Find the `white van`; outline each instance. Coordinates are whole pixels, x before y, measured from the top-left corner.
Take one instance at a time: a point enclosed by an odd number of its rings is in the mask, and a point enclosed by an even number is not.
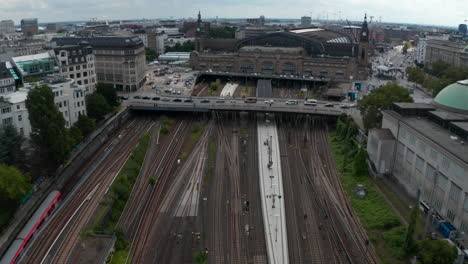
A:
[[[305,105],[316,106],[317,104],[317,100],[311,99],[309,99],[305,101],[304,104]]]

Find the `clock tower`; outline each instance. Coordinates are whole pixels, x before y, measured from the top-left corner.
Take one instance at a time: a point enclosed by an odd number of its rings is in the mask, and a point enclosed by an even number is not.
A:
[[[365,15],[364,21],[362,25],[360,36],[359,47],[358,57],[358,61],[360,65],[367,66],[368,62],[369,44],[369,31],[367,21],[367,16]]]

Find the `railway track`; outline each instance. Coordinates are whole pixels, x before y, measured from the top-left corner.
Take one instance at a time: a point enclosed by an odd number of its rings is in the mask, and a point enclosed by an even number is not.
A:
[[[81,229],[86,223],[91,215],[94,208],[98,203],[112,181],[116,173],[115,168],[121,167],[144,131],[151,125],[151,121],[138,119],[128,125],[126,129],[122,132],[122,136],[112,152],[106,158],[99,167],[95,169],[89,177],[72,196],[66,198],[66,199],[54,216],[43,229],[21,261],[23,263],[65,263],[68,259],[75,243],[78,239]],[[91,197],[90,192],[94,192]]]
[[[131,261],[133,263],[146,263],[145,256],[153,249],[150,245],[152,244],[151,231],[153,229],[153,225],[157,226],[157,215],[160,209],[162,200],[169,183],[168,182],[173,167],[177,159],[177,156],[181,149],[183,144],[183,139],[188,134],[191,122],[192,121],[182,121],[178,126],[175,135],[177,135],[179,130],[181,134],[173,137],[173,139],[169,145],[170,147],[164,152],[163,157],[155,170],[156,182],[150,193],[148,202],[147,202],[140,218],[139,222],[136,226],[136,231],[131,240],[132,244],[127,262]]]

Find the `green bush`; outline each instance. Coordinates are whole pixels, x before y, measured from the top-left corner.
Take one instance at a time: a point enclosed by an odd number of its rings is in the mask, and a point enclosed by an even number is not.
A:
[[[396,227],[390,230],[391,231],[383,232],[382,234],[385,241],[391,253],[399,259],[404,259],[405,257],[405,252],[402,246],[404,244],[407,231],[407,227],[403,226],[399,226],[401,227]]]

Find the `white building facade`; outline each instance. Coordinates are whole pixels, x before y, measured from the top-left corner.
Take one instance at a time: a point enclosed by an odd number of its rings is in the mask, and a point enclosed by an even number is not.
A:
[[[447,40],[449,39],[449,35],[428,35],[425,37],[420,39],[416,48],[416,62],[419,64],[424,64],[426,54],[427,42],[429,40],[434,40],[432,39],[439,40]]]
[[[84,93],[89,94],[95,92],[97,77],[96,79],[95,60],[92,47],[88,45],[79,45],[68,45],[60,46],[54,49],[56,59],[56,63],[59,67],[60,74],[65,77],[75,80],[75,84],[82,85],[86,88]]]

